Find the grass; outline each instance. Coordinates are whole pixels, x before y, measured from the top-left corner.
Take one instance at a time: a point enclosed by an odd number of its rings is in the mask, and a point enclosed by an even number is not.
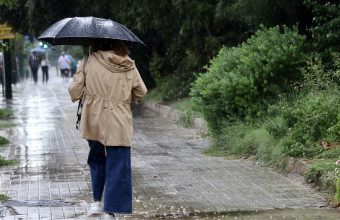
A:
[[[181,113],[179,117],[178,124],[184,127],[192,127],[194,118],[198,118],[202,115],[198,112],[193,111],[192,106],[193,105],[192,100],[191,98],[184,98],[172,103],[171,106],[171,108],[177,110]]]
[[[0,128],[4,128],[13,127],[17,125],[13,123],[1,123],[0,121]]]
[[[171,106],[172,108],[180,111],[184,111],[188,110],[192,108],[192,103],[191,98],[186,98],[178,100],[177,101],[172,103]]]
[[[305,177],[306,182],[308,182],[312,184],[318,190],[326,190],[330,192],[330,194],[334,195],[336,191],[336,182],[337,180],[335,175],[335,171],[334,171],[336,167],[335,162],[336,164],[336,160],[332,159],[328,159],[326,160],[320,160],[309,164]]]
[[[0,194],[0,200],[8,200],[10,198],[2,194]]]
[[[0,109],[0,119],[7,119],[12,117],[13,115],[13,111],[10,109],[4,108],[6,109]]]
[[[12,165],[16,162],[13,160],[7,160],[0,156],[0,166],[3,166]]]

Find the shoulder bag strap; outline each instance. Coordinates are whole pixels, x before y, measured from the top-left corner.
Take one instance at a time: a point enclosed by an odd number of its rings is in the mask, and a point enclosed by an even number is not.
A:
[[[83,72],[84,70],[84,76],[85,78],[84,83],[83,94],[82,99],[79,100],[77,114],[76,129],[79,130],[80,123],[82,110],[84,101],[85,100],[86,92],[86,77],[85,68],[89,58],[87,55],[84,60],[85,64],[84,62]]]

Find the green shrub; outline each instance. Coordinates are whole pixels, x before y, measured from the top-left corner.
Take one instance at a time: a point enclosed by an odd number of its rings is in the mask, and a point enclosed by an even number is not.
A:
[[[285,144],[286,148],[285,153],[290,156],[300,156],[304,155],[310,157],[315,156],[323,152],[323,148],[321,146],[321,141],[328,139],[329,142],[339,141],[340,135],[329,135],[330,131],[329,129],[337,125],[338,121],[337,117],[340,112],[340,96],[334,94],[339,94],[339,89],[330,89],[323,92],[318,92],[302,93],[299,99],[295,100],[290,106],[286,106],[283,116],[288,126],[291,130],[286,134],[290,136],[290,140]]]
[[[2,194],[0,194],[0,200],[8,200],[10,198]]]
[[[228,48],[224,47],[220,50],[218,56],[213,59],[205,74],[201,74],[193,84],[191,95],[193,99],[195,109],[202,113],[207,122],[209,127],[217,132],[225,125],[225,121],[242,120],[251,120],[263,114],[263,110],[267,109],[269,100],[273,100],[282,92],[289,91],[290,87],[288,82],[300,79],[301,75],[298,69],[305,61],[305,57],[302,51],[305,37],[298,34],[296,27],[290,29],[284,26],[283,28],[277,27],[267,29],[261,26],[261,29],[245,43],[237,47]]]
[[[312,24],[309,30],[310,30],[312,36],[311,43],[314,50],[320,53],[323,58],[323,60],[327,66],[331,63],[331,52],[340,52],[340,43],[339,45],[340,37],[340,27],[339,29],[340,21],[340,2],[336,0],[304,0],[305,5],[312,13],[313,17]]]
[[[0,109],[0,119],[5,119],[9,118],[13,116],[13,111],[10,109]]]
[[[0,136],[0,145],[10,144],[9,143],[11,142],[9,140],[4,137]]]
[[[11,165],[15,163],[15,161],[7,160],[0,156],[0,166],[2,166]]]
[[[316,158],[333,159],[340,158],[340,148],[334,148],[330,149],[329,149],[325,151],[324,151],[316,156],[314,157]]]
[[[340,138],[340,113],[339,113],[336,120],[337,121],[335,125],[330,127],[331,128],[327,129],[327,136],[329,140],[334,141],[338,141]]]
[[[276,138],[279,138],[285,136],[290,129],[281,114],[276,116],[267,118],[268,119],[264,122],[264,126],[266,130]]]

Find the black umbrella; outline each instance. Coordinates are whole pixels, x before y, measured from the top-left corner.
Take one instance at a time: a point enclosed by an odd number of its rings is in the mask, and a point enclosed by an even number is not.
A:
[[[133,42],[137,42],[145,45],[138,37],[127,28],[121,24],[112,20],[93,17],[75,17],[73,18],[66,18],[59,21],[52,25],[39,36],[38,39],[49,43],[52,45],[78,45],[87,46],[91,45],[92,39],[116,39]]]

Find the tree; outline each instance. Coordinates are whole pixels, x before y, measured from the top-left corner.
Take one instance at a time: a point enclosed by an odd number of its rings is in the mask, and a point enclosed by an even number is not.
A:
[[[310,19],[312,23],[309,27],[311,34],[311,41],[313,50],[321,54],[324,62],[328,65],[332,62],[331,52],[340,52],[340,2],[335,0],[305,0],[304,4],[313,14],[313,18]]]

